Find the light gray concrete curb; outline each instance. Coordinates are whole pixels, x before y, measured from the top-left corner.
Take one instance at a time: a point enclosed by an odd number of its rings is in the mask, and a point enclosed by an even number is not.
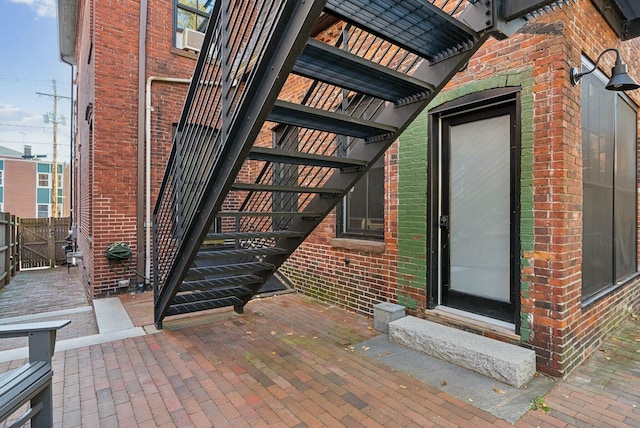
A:
[[[58,352],[115,341],[135,337],[142,336],[146,334],[145,330],[141,327],[135,327],[130,329],[98,334],[76,338],[56,341],[55,351]],[[28,347],[14,349],[0,352],[0,363],[15,360],[28,358]]]
[[[0,324],[16,324],[39,319],[56,317],[66,315],[92,311],[92,307],[88,306],[89,305],[71,309],[54,311],[34,314],[0,319]]]
[[[56,341],[55,352],[63,351],[110,342],[157,332],[155,328],[151,329],[134,326],[118,297],[93,300],[93,308],[99,333],[87,336]],[[91,311],[91,306],[79,308],[18,317],[2,319],[0,323],[4,324],[22,322],[39,318],[44,318],[87,311]],[[20,359],[28,358],[28,347],[0,351],[0,363]]]

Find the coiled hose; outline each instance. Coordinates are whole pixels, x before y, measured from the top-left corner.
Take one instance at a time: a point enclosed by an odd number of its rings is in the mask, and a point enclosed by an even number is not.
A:
[[[132,250],[125,242],[117,242],[112,244],[106,249],[105,254],[108,261],[110,270],[116,273],[122,274],[126,272],[131,272],[144,279],[151,283],[150,279],[139,273],[136,270],[132,269],[129,262],[132,257]],[[118,267],[122,267],[122,272],[117,272]]]

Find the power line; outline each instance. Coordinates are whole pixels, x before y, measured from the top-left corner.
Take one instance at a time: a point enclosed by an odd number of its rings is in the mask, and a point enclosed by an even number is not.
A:
[[[14,78],[4,77],[0,77],[0,81],[4,81],[8,82],[26,84],[37,84],[48,83],[52,82],[50,80],[38,79],[25,79],[16,77]],[[62,88],[70,88],[70,86],[66,85],[61,85]]]
[[[10,127],[25,128],[38,129],[48,131],[50,129],[43,125],[38,126],[36,125],[26,125],[8,124],[4,124],[0,123],[0,126]]]
[[[49,142],[24,141],[20,140],[21,141],[15,140],[8,140],[0,139],[0,145],[7,144],[21,144],[38,145],[42,145],[51,146],[51,143]],[[68,143],[58,143],[58,146],[68,147],[71,145]]]

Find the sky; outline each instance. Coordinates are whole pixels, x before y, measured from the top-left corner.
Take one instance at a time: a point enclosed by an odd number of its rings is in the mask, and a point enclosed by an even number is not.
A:
[[[0,145],[22,152],[24,145],[31,145],[33,155],[46,155],[49,161],[53,161],[53,125],[44,123],[43,115],[54,111],[54,102],[51,96],[38,96],[37,92],[53,95],[53,85],[52,80],[56,80],[57,95],[71,97],[71,67],[59,60],[59,52],[56,12],[56,0],[0,0],[0,82]],[[65,125],[58,125],[58,162],[69,162],[71,103],[69,99],[58,99],[58,114],[65,117]]]

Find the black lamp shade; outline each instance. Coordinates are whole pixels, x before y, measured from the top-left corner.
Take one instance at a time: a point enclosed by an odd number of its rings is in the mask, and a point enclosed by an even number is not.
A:
[[[606,90],[621,91],[634,90],[640,88],[640,86],[628,73],[627,65],[621,61],[617,60],[615,65],[612,69],[611,74],[611,78],[606,86]]]

